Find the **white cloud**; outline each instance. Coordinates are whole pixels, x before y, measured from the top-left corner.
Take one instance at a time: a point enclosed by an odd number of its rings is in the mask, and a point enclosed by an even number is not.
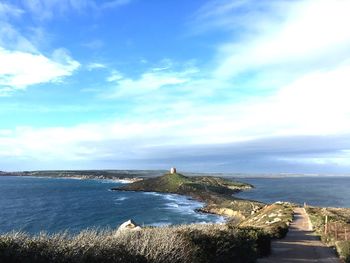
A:
[[[96,69],[104,69],[108,67],[104,64],[100,63],[93,62],[95,63],[91,63],[87,65],[87,69],[90,71]]]
[[[286,9],[282,11],[281,6],[273,4],[267,9],[274,13],[281,14],[270,18],[270,13],[261,13],[249,23],[247,17],[243,17],[245,34],[241,34],[231,41],[223,44],[217,49],[216,64],[211,71],[198,73],[196,69],[191,68],[177,71],[165,66],[146,71],[137,77],[127,77],[115,70],[106,80],[115,86],[104,96],[108,98],[143,97],[142,103],[133,107],[133,112],[127,115],[128,121],[122,120],[77,125],[72,127],[63,127],[36,129],[32,128],[19,128],[10,132],[0,133],[0,149],[10,149],[0,153],[4,157],[18,156],[40,160],[95,160],[99,158],[108,158],[125,160],[134,158],[143,158],[153,153],[152,147],[162,146],[166,149],[179,145],[204,145],[236,143],[280,136],[336,136],[340,134],[350,134],[350,107],[348,102],[350,82],[350,33],[345,27],[350,21],[347,15],[350,11],[349,1],[305,0],[307,1],[290,1]],[[48,70],[46,81],[54,81],[59,77],[71,74],[78,65],[66,55],[62,61],[55,61],[40,54],[2,49],[0,55],[18,56],[25,61],[39,65],[38,69]],[[279,158],[297,163],[309,161],[318,164],[332,163],[349,166],[348,149],[341,149],[333,159],[328,156],[283,156]],[[260,77],[258,82],[253,80],[251,86],[261,86],[261,78],[272,85],[273,92],[254,96],[254,89],[243,90],[248,96],[232,98],[230,92],[240,87],[250,76],[250,71],[257,71]],[[219,1],[225,5],[221,10],[209,9],[207,16],[211,19],[218,17],[219,21],[213,21],[214,25],[227,26],[227,30],[235,30],[229,15],[225,16],[229,10],[243,7],[253,1],[236,1],[236,6],[229,5],[233,1]],[[20,86],[22,77],[30,76],[30,82],[38,82],[39,77],[18,65],[6,64],[5,69],[0,63],[4,84],[13,83]],[[164,90],[173,95],[180,90],[188,93],[183,97],[165,96],[158,100]],[[225,98],[217,103],[210,99],[222,90]],[[252,152],[257,145],[253,143],[249,147]],[[265,6],[276,1],[264,1]],[[262,26],[255,26],[260,21],[264,21]],[[248,17],[256,13],[253,9]],[[247,74],[241,80],[241,74]],[[99,64],[91,67],[99,68]]]
[[[64,77],[72,75],[75,70],[81,65],[70,56],[67,50],[60,48],[54,50],[50,56],[42,54],[33,42],[41,38],[43,33],[40,28],[31,28],[31,32],[32,42],[26,37],[15,27],[10,22],[9,17],[20,17],[25,11],[17,7],[8,4],[0,3],[0,96],[7,96],[11,95],[12,91],[16,89],[24,89],[28,86],[43,83],[60,81]],[[31,4],[40,4],[36,1],[31,1]]]
[[[123,77],[122,74],[118,71],[117,70],[113,70],[110,75],[106,80],[109,82],[115,82],[120,80],[124,78]]]
[[[180,85],[190,81],[191,75],[196,74],[196,70],[192,68],[177,72],[161,70],[163,71],[152,71],[143,73],[140,77],[135,79],[123,77],[119,72],[115,71],[107,78],[107,81],[116,83],[116,85],[114,89],[104,96],[106,98],[117,98],[123,96],[135,96],[139,95],[148,94],[158,90],[164,87]]]
[[[350,33],[346,26],[350,23],[350,18],[348,15],[350,11],[350,2],[341,0],[321,0],[317,1],[307,0],[305,1],[297,1],[292,4],[288,4],[285,10],[280,9],[280,6],[275,6],[273,1],[264,5],[269,5],[270,12],[265,13],[265,17],[260,17],[261,22],[269,24],[269,26],[256,29],[255,23],[259,23],[255,18],[253,23],[249,23],[247,27],[254,27],[254,34],[248,34],[221,46],[218,58],[218,67],[215,73],[217,77],[222,78],[234,77],[248,70],[266,70],[266,68],[284,70],[303,70],[313,68],[316,66],[323,67],[329,66],[349,57]],[[283,11],[283,18],[275,19],[276,13],[281,15]]]
[[[60,49],[55,50],[52,55],[51,59],[39,53],[33,53],[18,51],[12,51],[4,49],[0,47],[0,87],[10,87],[14,89],[22,89],[28,86],[41,83],[50,82],[57,82],[63,77],[70,76],[80,65],[77,61],[73,60],[64,50]]]

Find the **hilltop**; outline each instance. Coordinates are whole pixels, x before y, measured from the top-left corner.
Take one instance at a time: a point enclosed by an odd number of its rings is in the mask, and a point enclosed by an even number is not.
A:
[[[185,195],[206,203],[206,205],[199,211],[210,213],[243,218],[251,214],[252,211],[259,208],[264,205],[259,202],[247,200],[243,200],[235,197],[232,195],[243,190],[253,188],[253,186],[249,184],[228,180],[223,178],[207,176],[202,176],[188,177],[178,173],[168,173],[161,176],[153,178],[149,178],[123,186],[112,188],[112,190],[127,191],[137,191],[154,192],[171,193]]]

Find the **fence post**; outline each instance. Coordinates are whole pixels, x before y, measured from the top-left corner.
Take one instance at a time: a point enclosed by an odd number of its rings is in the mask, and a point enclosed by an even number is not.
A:
[[[345,235],[344,233],[345,237],[345,241],[347,241],[348,240],[347,235],[347,229],[345,225],[344,227],[344,231]]]
[[[326,214],[325,219],[325,225],[324,234],[327,235],[328,229],[328,217]]]
[[[337,242],[338,238],[338,225],[339,224],[335,223],[335,239]]]

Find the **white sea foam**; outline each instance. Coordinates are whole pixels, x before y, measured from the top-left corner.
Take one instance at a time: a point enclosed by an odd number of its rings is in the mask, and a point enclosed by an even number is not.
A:
[[[123,204],[125,200],[129,199],[129,198],[125,196],[120,196],[122,197],[118,197],[114,199],[114,203],[118,205],[122,204],[122,202]]]
[[[131,181],[127,179],[103,179],[93,178],[95,179],[90,179],[101,183],[114,183],[127,184],[131,183]]]
[[[116,201],[123,201],[127,199],[128,199],[128,197],[122,196],[123,197],[119,197],[114,200]]]
[[[175,194],[163,194],[165,195],[160,195],[169,202],[165,205],[165,209],[168,209],[176,212],[177,213],[187,215],[191,215],[200,220],[205,220],[196,223],[213,223],[214,218],[217,217],[217,218],[214,222],[215,223],[220,223],[225,222],[225,218],[221,216],[210,215],[210,214],[199,212],[195,210],[202,208],[204,205],[204,203],[192,199],[188,197]]]
[[[225,217],[213,215],[196,211],[204,206],[205,203],[194,200],[189,197],[176,194],[167,194],[155,192],[145,192],[142,194],[156,197],[160,197],[167,202],[161,207],[159,209],[169,210],[178,214],[183,215],[189,215],[194,217],[200,221],[195,223],[221,223],[225,221]],[[163,223],[165,222],[160,222]],[[171,223],[166,223],[169,224]]]
[[[144,195],[161,196],[167,195],[168,194],[163,194],[155,192],[143,192]]]

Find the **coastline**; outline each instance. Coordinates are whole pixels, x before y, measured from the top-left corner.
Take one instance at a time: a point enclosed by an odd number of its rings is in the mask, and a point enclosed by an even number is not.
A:
[[[130,184],[144,180],[146,178],[134,177],[127,178],[122,176],[121,178],[115,177],[112,178],[103,176],[88,176],[84,175],[76,176],[55,176],[49,175],[45,176],[41,175],[17,173],[11,174],[13,173],[8,173],[4,174],[0,174],[0,176],[11,176],[27,178],[50,179],[60,179],[83,180],[91,180],[106,181],[125,184]],[[142,191],[122,190],[118,191],[135,192],[156,193],[164,195],[170,194],[184,197],[189,200],[199,202],[203,205],[199,208],[195,208],[191,209],[196,213],[203,214],[209,214],[218,216],[218,220],[213,223],[221,223],[226,222],[229,216],[225,214],[216,213],[209,210],[205,209],[207,204],[204,200],[198,198],[194,198],[193,196],[176,193],[170,193],[158,191]],[[112,188],[111,191],[117,191]]]
[[[68,172],[63,172],[65,173],[59,172],[52,174],[45,175],[44,176],[45,172],[39,172],[41,173],[35,172],[0,172],[0,177],[3,176],[9,176],[39,178],[44,178],[65,179],[86,180],[109,180],[114,182],[125,183],[131,183],[143,180],[145,178],[141,177],[137,177],[124,175],[121,176],[101,175],[96,174],[96,175],[87,174],[81,173],[83,174],[72,174],[72,175]]]
[[[169,194],[174,195],[182,196],[191,201],[194,201],[202,203],[204,205],[200,208],[196,208],[192,210],[197,213],[198,213],[215,215],[219,217],[223,217],[225,223],[229,219],[230,215],[223,213],[216,212],[209,210],[211,209],[206,209],[207,204],[208,205],[206,201],[201,199],[196,198],[190,195],[186,195],[177,193],[170,192],[152,191],[140,190],[138,191],[132,190],[116,189],[112,188],[109,190],[113,191],[128,192],[136,192],[151,193],[149,194],[155,193],[165,195]],[[219,222],[217,223],[221,223],[223,222]]]
[[[111,190],[116,191],[152,192],[167,194],[168,193],[181,195],[194,200],[205,203],[202,208],[197,209],[198,212],[233,218],[240,220],[244,219],[254,213],[265,205],[264,203],[253,200],[249,200],[237,198],[234,195],[244,190],[254,188],[254,186],[249,184],[231,181],[229,181],[223,178],[215,177],[210,178],[206,177],[189,177],[179,174],[166,174],[159,177],[147,179],[133,184],[129,184],[125,186],[112,188]]]

